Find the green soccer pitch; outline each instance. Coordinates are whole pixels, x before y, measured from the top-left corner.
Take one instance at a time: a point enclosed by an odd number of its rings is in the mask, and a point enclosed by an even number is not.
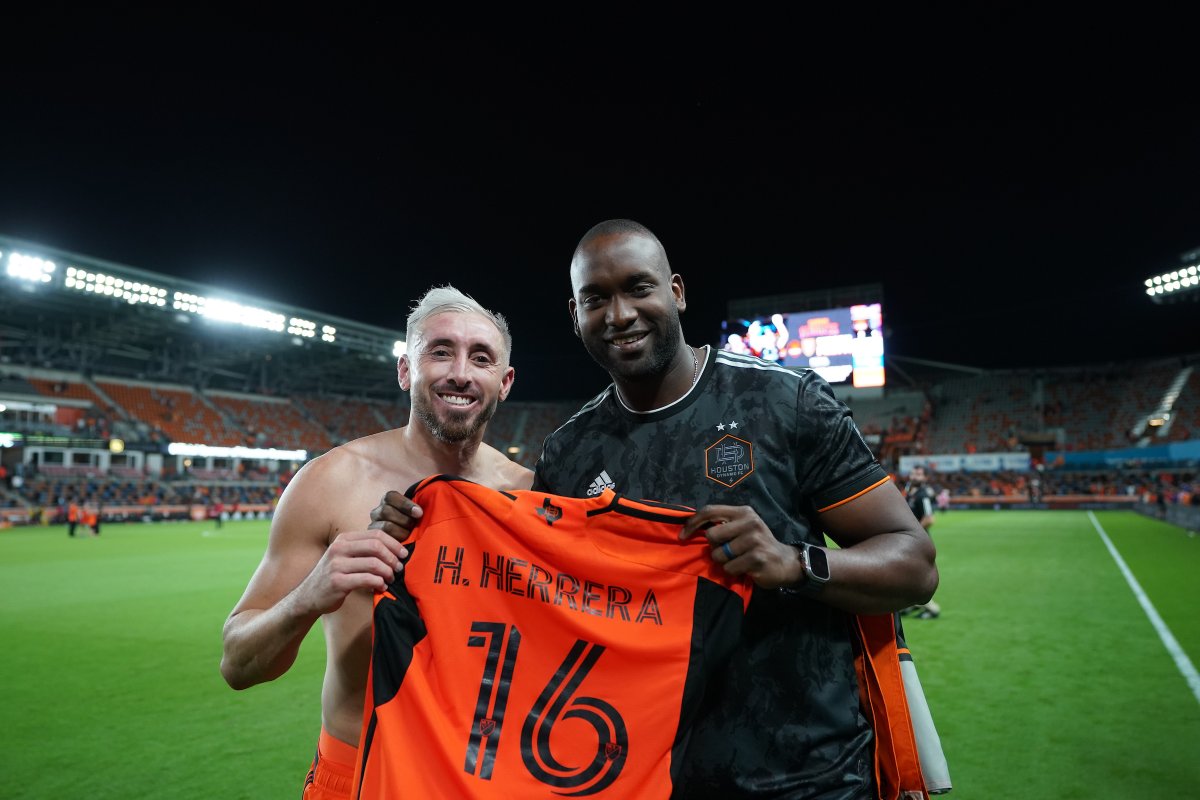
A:
[[[1129,512],[971,512],[940,513],[932,531],[939,550],[941,619],[905,621],[906,632],[946,751],[958,800],[1005,797],[1091,800],[1193,796],[1200,781],[1200,688],[1184,676],[1200,662],[1200,538]],[[107,525],[99,537],[68,538],[64,526],[0,531],[0,725],[5,743],[0,798],[50,798],[298,798],[319,729],[319,694],[324,654],[319,628],[306,641],[294,668],[277,681],[241,692],[230,691],[219,675],[220,627],[260,559],[266,540],[266,522],[229,522],[219,531],[208,522]],[[1098,531],[1103,529],[1163,623],[1156,629]],[[1163,633],[1179,647],[1173,656],[1164,642]]]

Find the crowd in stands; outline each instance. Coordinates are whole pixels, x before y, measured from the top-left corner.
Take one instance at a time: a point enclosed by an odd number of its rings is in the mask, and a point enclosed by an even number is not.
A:
[[[1054,432],[1053,450],[1072,451],[1129,447],[1153,435],[1155,443],[1200,438],[1200,368],[1185,379],[1178,362],[1036,371],[1001,371],[936,381],[875,399],[848,399],[859,426],[886,465],[894,467],[902,455],[1009,452],[1026,450],[1023,434],[1033,431]],[[149,450],[162,452],[169,441],[307,450],[311,457],[347,441],[408,423],[409,409],[402,394],[393,402],[329,396],[266,398],[223,392],[208,393],[177,386],[130,385],[108,380],[68,380],[1,375],[0,389],[11,394],[74,400],[43,419],[24,411],[19,419],[9,413],[3,421],[12,429],[24,423],[57,435],[106,440],[116,429],[141,431]],[[58,507],[69,494],[107,505],[151,505],[271,502],[281,483],[267,466],[242,463],[238,467],[195,467],[183,474],[152,478],[141,470],[119,464],[103,473],[96,467],[45,464],[21,486],[0,493],[0,507]],[[1037,472],[947,473],[935,476],[935,485],[956,497],[1014,497],[1078,495],[1164,498],[1165,502],[1193,502],[1195,475],[1143,470],[1072,471],[1052,468]],[[533,467],[545,437],[577,411],[579,403],[509,402],[500,405],[486,432],[485,441],[526,466]],[[1182,387],[1165,436],[1140,428],[1172,384]]]
[[[29,504],[44,506],[62,505],[72,497],[110,505],[150,505],[208,503],[213,498],[224,498],[227,502],[270,503],[279,490],[273,483],[212,483],[197,481],[144,480],[132,481],[99,477],[82,480],[63,480],[40,475],[24,482],[17,493]]]
[[[1118,497],[1133,498],[1143,502],[1156,503],[1161,499],[1169,504],[1200,505],[1200,485],[1196,472],[1189,470],[1114,470],[1038,470],[1027,472],[1003,471],[971,472],[929,472],[929,483],[936,493],[944,489],[954,498],[1020,498],[1037,501],[1053,497],[1084,496],[1099,499]],[[903,486],[903,475],[897,478]]]

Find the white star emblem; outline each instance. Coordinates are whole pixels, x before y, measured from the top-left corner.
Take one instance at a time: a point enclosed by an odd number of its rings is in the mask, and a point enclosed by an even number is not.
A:
[[[738,425],[739,424],[735,421],[731,421],[730,425],[728,426],[732,429],[737,429]]]
[[[719,423],[716,427],[717,431],[722,431],[725,429],[725,425],[723,423]]]

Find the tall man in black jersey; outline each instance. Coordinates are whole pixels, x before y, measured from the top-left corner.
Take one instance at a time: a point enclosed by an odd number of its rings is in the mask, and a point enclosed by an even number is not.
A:
[[[534,489],[565,495],[590,496],[609,486],[628,496],[690,505],[700,509],[685,525],[682,536],[704,535],[711,545],[711,557],[733,575],[749,574],[757,585],[740,648],[725,675],[714,685],[681,767],[680,798],[807,798],[811,800],[863,800],[877,797],[873,774],[872,727],[861,708],[854,662],[854,614],[888,614],[930,599],[938,583],[932,542],[861,438],[847,408],[815,372],[785,369],[752,357],[690,346],[684,341],[679,314],[687,307],[683,279],[672,271],[661,243],[646,227],[627,219],[596,224],[579,242],[570,267],[572,325],[591,356],[608,372],[614,382],[547,438],[535,472]],[[840,547],[826,550],[823,531]]]

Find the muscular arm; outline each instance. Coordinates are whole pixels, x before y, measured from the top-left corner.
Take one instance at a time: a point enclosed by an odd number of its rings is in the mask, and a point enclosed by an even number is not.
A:
[[[933,543],[890,480],[847,502],[819,514],[819,522],[839,548],[827,550],[831,579],[816,596],[823,602],[849,612],[868,614],[890,613],[931,599],[938,582]],[[797,548],[779,542],[754,510],[747,506],[705,506],[684,524],[681,539],[702,532],[713,547],[712,557],[732,575],[749,575],[759,587],[770,589],[798,586],[805,579]]]
[[[854,613],[890,613],[914,604],[927,602],[933,595],[938,583],[934,545],[925,530],[915,518],[904,499],[893,483],[889,481],[850,501],[820,514],[819,519],[827,534],[839,547],[828,552],[831,578],[821,595],[822,601]]]
[[[221,673],[229,685],[237,690],[275,679],[286,672],[294,662],[301,643],[320,615],[339,609],[349,593],[360,588],[382,590],[392,578],[406,552],[394,538],[377,531],[345,532],[329,543],[334,526],[329,511],[341,492],[331,462],[318,460],[306,465],[289,485],[275,511],[266,554],[224,626]]]

